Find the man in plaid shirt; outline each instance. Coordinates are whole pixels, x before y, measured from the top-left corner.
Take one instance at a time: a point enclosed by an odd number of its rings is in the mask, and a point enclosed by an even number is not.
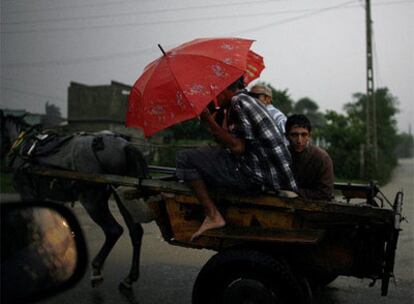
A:
[[[276,126],[274,121],[263,105],[256,99],[248,95],[244,89],[243,80],[239,79],[217,96],[217,100],[222,108],[227,109],[223,124],[219,125],[207,108],[201,113],[200,118],[208,124],[212,133],[225,147],[206,147],[195,149],[179,151],[177,155],[177,177],[187,182],[194,188],[196,195],[205,209],[206,216],[198,231],[193,234],[192,241],[207,230],[225,226],[225,221],[210,197],[207,188],[224,188],[228,190],[258,192],[264,190],[276,190],[283,189],[297,191],[297,186],[290,167],[291,159],[289,152],[284,143],[284,138]]]

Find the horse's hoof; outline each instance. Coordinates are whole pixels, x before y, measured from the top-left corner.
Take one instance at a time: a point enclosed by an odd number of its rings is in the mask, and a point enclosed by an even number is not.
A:
[[[125,282],[125,280],[121,282],[118,287],[121,294],[127,299],[130,304],[139,304],[135,297],[134,292],[132,288],[132,284],[128,282]]]
[[[94,288],[102,284],[104,279],[102,275],[92,275],[91,278],[91,286]]]

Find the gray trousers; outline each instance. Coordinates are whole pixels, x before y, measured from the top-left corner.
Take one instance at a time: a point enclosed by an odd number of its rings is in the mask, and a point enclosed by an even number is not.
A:
[[[196,149],[181,150],[177,153],[176,160],[176,167],[177,165],[176,175],[178,179],[188,182],[194,180],[203,180],[209,188],[216,189],[222,189],[238,191],[258,192],[262,190],[262,185],[253,183],[251,178],[244,173],[235,156],[229,151],[220,147],[213,147],[207,146]]]

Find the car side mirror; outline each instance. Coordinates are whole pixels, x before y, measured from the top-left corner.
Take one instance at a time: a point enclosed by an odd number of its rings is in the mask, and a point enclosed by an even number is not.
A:
[[[87,263],[87,251],[84,237],[79,224],[76,218],[69,209],[61,205],[42,202],[34,202],[29,204],[17,203],[0,203],[1,229],[1,303],[24,303],[36,301],[70,288],[82,278],[85,272]]]

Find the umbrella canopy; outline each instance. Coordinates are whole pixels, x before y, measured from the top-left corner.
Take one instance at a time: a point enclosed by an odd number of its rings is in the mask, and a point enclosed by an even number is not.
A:
[[[165,53],[161,57],[147,65],[143,73],[134,84],[129,97],[126,121],[127,127],[137,127],[143,129],[145,136],[149,136],[172,125],[198,116],[208,103],[216,99],[217,95],[240,77],[244,75],[246,84],[259,76],[264,67],[263,58],[249,49],[254,40],[235,38],[215,38],[213,39],[197,39],[184,44]]]

